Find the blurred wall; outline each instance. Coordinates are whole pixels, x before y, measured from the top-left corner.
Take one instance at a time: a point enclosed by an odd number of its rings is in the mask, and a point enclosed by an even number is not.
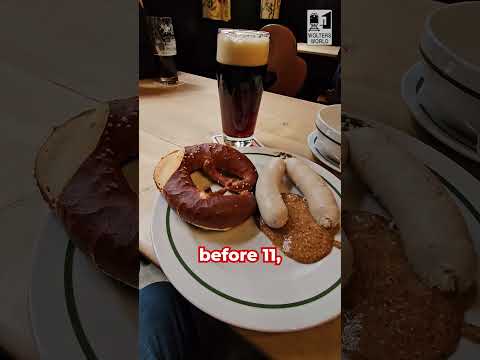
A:
[[[426,18],[431,12],[445,4],[429,0],[411,0],[393,1],[386,7],[384,0],[371,0],[368,7],[355,0],[343,0],[342,37],[343,41],[342,56],[342,110],[360,118],[367,118],[385,123],[401,129],[413,132],[412,124],[409,113],[401,96],[401,81],[405,72],[419,60],[418,46]]]
[[[137,83],[132,81],[138,70],[138,18],[134,16],[125,16],[125,14],[135,14],[138,7],[137,3],[132,1],[102,0],[65,1],[61,0],[29,1],[0,0],[0,14],[3,15],[0,25],[1,62],[10,64],[51,82],[75,90],[85,96],[103,101],[135,95],[138,90]]]

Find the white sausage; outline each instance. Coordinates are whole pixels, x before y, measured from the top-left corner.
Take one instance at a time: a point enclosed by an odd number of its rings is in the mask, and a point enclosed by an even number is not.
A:
[[[444,291],[465,291],[473,284],[476,271],[476,257],[466,224],[456,204],[437,178],[419,161],[407,151],[394,144],[392,139],[379,129],[369,128],[362,128],[349,131],[350,161],[356,171],[374,194],[391,214],[400,231],[406,255],[417,275],[430,287],[437,287]]]
[[[261,170],[257,181],[255,193],[257,203],[261,216],[267,225],[272,228],[279,228],[285,225],[288,220],[288,210],[282,198],[280,190],[281,182],[285,173],[285,163],[283,159],[278,158],[274,158]]]
[[[293,158],[286,159],[287,172],[289,176],[301,191],[307,201],[310,212],[315,220],[319,224],[327,229],[332,229],[338,226],[340,216],[338,207],[334,197],[326,182],[307,165],[303,161]]]

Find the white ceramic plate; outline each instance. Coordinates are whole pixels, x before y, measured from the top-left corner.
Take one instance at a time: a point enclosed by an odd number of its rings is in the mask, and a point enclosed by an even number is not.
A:
[[[283,256],[282,265],[276,266],[260,262],[248,264],[229,264],[197,263],[198,246],[203,245],[210,249],[220,249],[227,245],[235,249],[252,249],[259,250],[263,246],[273,246],[269,239],[258,230],[252,218],[238,227],[226,232],[205,231],[186,224],[170,209],[162,196],[157,194],[152,221],[152,238],[155,251],[163,270],[168,278],[181,294],[197,307],[214,317],[233,325],[249,329],[272,332],[291,331],[312,327],[335,318],[340,314],[341,304],[341,255],[339,249],[334,248],[328,256],[314,264],[304,265]],[[279,156],[279,152],[264,148],[254,148],[243,151],[255,165],[258,171],[274,156]],[[309,161],[304,160],[330,184],[340,206],[341,183],[339,179],[320,166]],[[335,238],[340,241],[340,233]],[[293,186],[291,191],[298,192]]]
[[[375,126],[380,126],[391,135],[399,145],[408,150],[419,160],[435,174],[448,190],[459,207],[464,217],[473,241],[476,253],[480,255],[480,182],[454,162],[437,151],[416,139],[398,130],[371,122]],[[449,359],[469,359],[478,357],[478,346],[463,338],[462,337],[457,350]],[[382,209],[374,199],[372,195],[366,193],[359,209],[384,215]],[[474,305],[465,314],[465,320],[470,323],[480,326],[480,298],[477,293],[477,298]],[[343,186],[349,186],[345,182]],[[480,276],[476,281],[480,281]]]
[[[133,359],[138,357],[138,319],[137,315],[138,303],[138,292],[108,277],[96,269],[88,258],[73,246],[62,225],[54,216],[50,214],[45,228],[42,232],[36,244],[30,294],[30,314],[34,336],[39,354],[41,359],[90,359]]]
[[[475,147],[466,139],[459,134],[450,129],[443,123],[432,118],[419,103],[417,97],[418,88],[421,84],[423,76],[423,69],[421,63],[417,63],[404,74],[402,81],[402,96],[411,113],[416,121],[428,132],[444,144],[449,147],[468,158],[475,161],[480,162],[480,155],[475,151]]]
[[[341,169],[339,165],[326,157],[315,147],[315,142],[320,140],[319,139],[316,131],[314,131],[308,135],[307,140],[309,148],[314,156],[320,161],[327,166],[332,169],[340,173]]]

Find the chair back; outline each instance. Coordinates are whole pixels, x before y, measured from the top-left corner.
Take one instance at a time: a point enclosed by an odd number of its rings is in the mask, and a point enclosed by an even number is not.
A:
[[[269,86],[266,90],[276,93],[289,96],[296,96],[304,84],[307,74],[307,65],[305,61],[297,55],[297,44],[296,39],[292,31],[283,25],[275,24],[271,24],[265,26],[260,30],[270,32],[270,49],[268,63],[268,72],[275,72],[276,78],[273,84]]]

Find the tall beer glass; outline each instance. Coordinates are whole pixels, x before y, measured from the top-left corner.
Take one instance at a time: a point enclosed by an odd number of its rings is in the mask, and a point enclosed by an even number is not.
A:
[[[263,91],[263,78],[266,72],[269,49],[269,33],[260,31],[225,29],[219,29],[217,37],[217,76],[220,105],[224,140],[226,144],[240,147],[252,145],[254,131]]]
[[[158,56],[159,70],[159,82],[164,85],[171,85],[176,84],[178,80],[176,64],[175,65],[176,43],[173,28],[172,18],[168,17],[147,16],[146,18],[150,31],[151,41],[155,51],[154,55]]]

